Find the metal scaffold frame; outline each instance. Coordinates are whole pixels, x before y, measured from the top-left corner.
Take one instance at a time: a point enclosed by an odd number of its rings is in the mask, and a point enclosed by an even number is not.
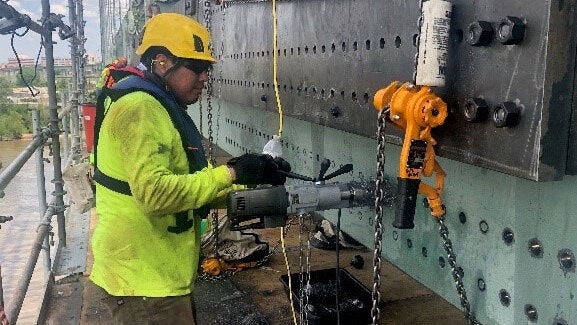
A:
[[[65,203],[65,194],[62,168],[79,162],[81,157],[81,119],[79,103],[84,101],[86,91],[85,74],[86,57],[84,47],[84,28],[82,0],[68,0],[70,27],[61,20],[63,16],[50,13],[50,0],[42,0],[42,13],[41,24],[34,22],[26,15],[22,14],[5,2],[0,2],[0,15],[5,33],[12,33],[19,28],[26,28],[41,35],[46,58],[46,74],[49,102],[49,122],[47,126],[40,128],[38,110],[33,115],[34,137],[30,144],[0,173],[0,198],[4,196],[4,190],[20,171],[26,162],[36,153],[37,163],[39,205],[42,217],[37,229],[35,239],[24,269],[17,284],[15,292],[7,306],[6,313],[11,325],[17,322],[40,252],[44,252],[44,268],[52,274],[46,278],[48,282],[55,280],[53,275],[55,264],[51,262],[50,247],[48,240],[52,228],[51,224],[52,218],[56,214],[58,233],[58,243],[57,256],[62,248],[66,246],[65,211],[68,207]],[[58,109],[55,76],[52,32],[57,30],[61,39],[69,39],[71,46],[72,80],[68,105],[65,104],[67,97],[63,95],[62,102],[63,109],[59,113]],[[54,191],[52,193],[53,197],[50,203],[46,205],[46,188],[43,163],[43,149],[49,139],[52,155]],[[0,306],[4,307],[2,284],[2,278],[0,273]],[[11,221],[11,216],[0,220],[2,222]],[[70,126],[72,142],[68,144]],[[60,146],[62,133],[64,146]],[[65,153],[63,158],[61,152]]]

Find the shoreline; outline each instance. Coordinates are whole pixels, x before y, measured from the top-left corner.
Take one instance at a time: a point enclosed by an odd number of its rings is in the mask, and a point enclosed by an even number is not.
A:
[[[33,139],[34,135],[31,133],[24,133],[26,134],[22,134],[20,138],[17,139],[13,138],[2,138],[0,141],[18,141],[27,140],[29,141]]]

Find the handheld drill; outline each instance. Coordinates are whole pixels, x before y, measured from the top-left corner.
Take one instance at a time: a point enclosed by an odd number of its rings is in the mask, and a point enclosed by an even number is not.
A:
[[[284,226],[288,215],[342,208],[374,205],[374,184],[370,182],[366,183],[357,182],[341,183],[323,183],[327,179],[352,171],[352,165],[348,164],[331,174],[324,176],[330,162],[329,160],[322,162],[320,176],[316,179],[289,172],[284,173],[288,177],[314,182],[294,185],[269,186],[252,189],[235,191],[229,194],[228,198],[227,211],[232,230],[256,229],[278,227]]]

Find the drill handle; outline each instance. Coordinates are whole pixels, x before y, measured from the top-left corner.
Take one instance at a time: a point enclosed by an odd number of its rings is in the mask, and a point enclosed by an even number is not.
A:
[[[353,169],[353,165],[351,164],[345,164],[337,170],[323,177],[320,181],[325,181],[340,175],[351,172]]]
[[[420,179],[411,179],[398,177],[397,200],[395,212],[395,218],[392,225],[396,228],[401,229],[414,229],[414,219],[417,197],[420,183]]]

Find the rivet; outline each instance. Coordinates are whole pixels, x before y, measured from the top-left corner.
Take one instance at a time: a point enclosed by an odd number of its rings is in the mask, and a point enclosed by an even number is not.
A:
[[[573,253],[568,249],[561,249],[558,254],[558,258],[560,266],[564,273],[571,272],[575,272],[575,259]]]
[[[543,247],[541,243],[537,238],[534,238],[529,241],[529,247],[528,247],[530,254],[533,258],[542,258],[543,256]]]
[[[530,322],[536,322],[538,319],[538,315],[537,310],[534,306],[530,304],[526,304],[525,307],[525,313]]]

